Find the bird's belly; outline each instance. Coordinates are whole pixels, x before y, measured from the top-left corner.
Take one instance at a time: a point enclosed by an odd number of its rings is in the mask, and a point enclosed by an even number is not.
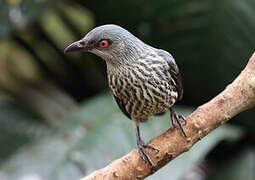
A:
[[[127,109],[130,108],[128,111],[129,112],[131,117],[135,119],[144,118],[146,118],[153,115],[158,113],[163,112],[172,105],[170,103],[168,104],[164,102],[154,102],[156,101],[148,102],[142,102],[138,100],[134,100],[132,101],[128,100],[126,106]],[[131,105],[131,106],[129,105],[130,103]]]
[[[121,86],[113,88],[111,87],[113,91],[114,95],[118,97],[125,108],[125,109],[132,119],[146,118],[153,115],[164,111],[175,103],[177,97],[177,93],[173,91],[173,90],[170,85],[166,82],[162,82],[158,84],[147,81],[143,81],[145,82],[130,82],[125,86]]]

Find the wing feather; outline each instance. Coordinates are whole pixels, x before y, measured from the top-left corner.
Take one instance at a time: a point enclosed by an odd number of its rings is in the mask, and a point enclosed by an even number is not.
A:
[[[158,50],[158,55],[163,57],[164,60],[167,61],[167,62],[169,66],[169,71],[172,77],[176,84],[176,89],[178,93],[178,100],[182,100],[181,99],[183,95],[183,87],[182,83],[181,76],[179,69],[172,55],[166,51],[162,50]]]
[[[124,114],[130,119],[131,119],[130,115],[127,111],[125,107],[122,103],[121,101],[117,96],[113,95],[119,107]]]

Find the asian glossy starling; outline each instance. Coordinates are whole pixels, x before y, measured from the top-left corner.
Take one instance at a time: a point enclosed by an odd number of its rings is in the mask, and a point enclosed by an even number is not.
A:
[[[176,63],[171,54],[164,50],[158,49],[146,44],[132,34],[128,31],[121,27],[116,25],[104,25],[95,28],[86,34],[84,38],[69,45],[64,51],[68,52],[81,50],[93,53],[104,59],[107,65],[107,69],[108,83],[112,91],[117,104],[125,115],[135,123],[137,145],[142,158],[146,160],[153,165],[152,161],[145,151],[145,148],[154,148],[145,144],[140,135],[139,126],[140,122],[145,122],[147,118],[153,115],[158,114],[170,109],[172,123],[175,127],[179,127],[184,135],[186,136],[180,121],[184,120],[184,117],[178,114],[171,108],[175,102],[181,99],[183,94],[183,90],[180,73]]]

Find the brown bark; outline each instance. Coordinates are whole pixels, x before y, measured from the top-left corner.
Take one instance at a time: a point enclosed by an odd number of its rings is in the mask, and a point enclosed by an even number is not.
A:
[[[179,129],[175,129],[171,128],[159,136],[151,140],[148,144],[159,150],[158,152],[154,150],[146,149],[149,155],[156,165],[154,168],[140,158],[139,154],[137,149],[131,151],[131,152],[119,159],[114,161],[104,168],[95,171],[89,175],[80,180],[115,180],[119,179],[123,180],[138,179],[143,179],[152,174],[182,153],[189,150],[193,145],[211,131],[227,121],[237,114],[254,106],[255,104],[255,52],[244,69],[241,73],[231,84],[227,86],[225,90],[207,103],[199,107],[191,114],[186,119],[187,121],[184,129],[188,137],[186,139]]]

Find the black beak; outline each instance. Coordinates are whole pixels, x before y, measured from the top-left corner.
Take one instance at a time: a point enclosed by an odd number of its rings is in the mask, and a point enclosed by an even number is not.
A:
[[[74,51],[78,51],[81,50],[86,49],[82,43],[80,42],[82,41],[77,41],[71,44],[67,47],[64,49],[64,51],[65,53]]]

